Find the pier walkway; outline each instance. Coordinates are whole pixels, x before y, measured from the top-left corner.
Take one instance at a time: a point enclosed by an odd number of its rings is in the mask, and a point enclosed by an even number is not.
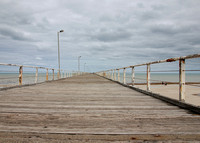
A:
[[[27,86],[0,91],[0,142],[60,142],[115,142],[119,141],[128,142],[142,142],[146,141],[151,142],[161,141],[166,142],[172,141],[196,142],[200,141],[200,115],[196,114],[147,95],[143,94],[94,74],[89,74],[85,75],[79,76],[42,83],[31,86]]]

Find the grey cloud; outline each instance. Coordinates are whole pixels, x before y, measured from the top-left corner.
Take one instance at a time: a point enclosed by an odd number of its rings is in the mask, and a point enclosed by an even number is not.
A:
[[[14,40],[25,41],[35,41],[32,39],[27,35],[21,31],[12,29],[13,28],[4,27],[0,27],[0,34],[5,37],[8,37]]]
[[[85,63],[86,62],[88,67],[94,71],[98,71],[99,67],[103,68],[105,62],[107,65],[122,66],[131,63],[142,63],[149,60],[162,59],[168,57],[179,56],[198,53],[200,52],[200,27],[199,29],[200,17],[199,0],[186,1],[174,0],[169,0],[164,2],[159,0],[155,0],[151,1],[147,0],[134,1],[130,0],[126,1],[120,0],[103,0],[99,1],[81,0],[60,0],[56,1],[50,0],[38,1],[40,0],[28,1],[0,0],[0,17],[1,21],[0,28],[0,55],[10,55],[12,60],[5,59],[5,61],[13,63],[17,58],[19,63],[25,60],[29,63],[35,61],[35,57],[41,63],[57,67],[57,31],[64,29],[64,33],[60,34],[61,67],[77,70],[77,58],[80,54]]]
[[[92,38],[96,39],[100,41],[107,42],[111,42],[125,40],[129,40],[131,38],[132,34],[128,32],[124,31],[116,31],[118,30],[114,31],[108,31],[104,30],[106,31],[100,31],[102,32],[98,33],[92,37]]]

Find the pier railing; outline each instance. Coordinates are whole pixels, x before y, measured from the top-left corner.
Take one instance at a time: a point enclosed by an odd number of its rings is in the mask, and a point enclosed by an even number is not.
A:
[[[57,79],[66,78],[74,76],[76,76],[80,73],[76,71],[70,71],[61,69],[60,72],[57,69],[44,67],[34,66],[20,65],[14,64],[10,64],[0,63],[0,86],[1,88],[13,86],[17,85],[30,84],[38,83],[46,81],[57,80]]]
[[[151,66],[155,64],[166,63],[171,63],[177,61],[179,61],[178,71],[179,77],[179,81],[176,83],[179,84],[179,101],[183,101],[184,102],[186,97],[185,96],[186,75],[185,72],[187,71],[191,71],[199,72],[200,70],[186,70],[185,67],[185,61],[188,59],[200,58],[200,54],[193,54],[195,55],[190,55],[181,57],[171,58],[163,60],[156,61],[142,64],[127,66],[129,67],[124,67],[115,69],[111,69],[104,71],[97,72],[98,75],[103,76],[107,78],[111,79],[115,81],[122,82],[123,84],[127,84],[133,86],[135,86],[136,85],[135,80],[137,79],[135,75],[135,68],[139,67],[146,66],[146,88],[147,91],[151,91],[151,84],[154,84],[152,83],[151,82]],[[127,83],[126,80],[127,79],[126,74],[126,70],[129,70],[127,69],[131,70],[131,83]],[[167,84],[167,82],[161,82],[161,84]],[[121,75],[120,73],[122,73],[122,76],[124,77],[120,78],[121,76]],[[123,70],[123,72],[119,72],[121,71],[119,70]],[[200,64],[198,66],[200,69]],[[162,71],[161,71],[159,72],[164,72]],[[200,77],[199,78],[200,80]]]

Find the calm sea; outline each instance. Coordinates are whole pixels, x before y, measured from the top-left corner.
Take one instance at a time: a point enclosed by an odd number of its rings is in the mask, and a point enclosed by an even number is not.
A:
[[[151,80],[152,84],[154,82],[178,82],[179,78],[179,77],[178,73],[151,73]],[[11,86],[18,85],[18,73],[0,73],[0,88],[8,86]],[[35,83],[35,73],[24,73],[23,76],[23,84],[28,84]],[[186,82],[200,82],[200,73],[186,73]],[[145,83],[146,81],[146,74],[144,73],[136,73],[135,76],[135,82],[138,83]],[[46,74],[44,73],[39,73],[38,78],[38,82],[44,82],[46,79]],[[131,73],[126,73],[126,82],[129,83],[131,82]],[[50,72],[49,74],[49,80],[53,80],[53,76]],[[120,80],[122,83],[123,79],[123,75],[124,74],[120,73]],[[58,79],[56,73],[54,79]],[[64,76],[63,74],[62,77]]]
[[[151,73],[150,78],[151,76],[151,80],[152,84],[154,82],[178,82],[179,80],[179,74],[177,73]],[[186,82],[200,82],[200,73],[186,73]],[[135,76],[135,82],[138,83],[142,83],[146,82],[146,73],[136,73]],[[131,73],[126,73],[126,82],[129,83],[131,82]],[[123,75],[124,74],[120,73],[120,80],[122,83],[123,79]]]
[[[17,73],[0,73],[0,86],[1,88],[4,87],[18,85],[19,81],[19,74]],[[23,79],[22,77],[23,84],[30,84],[35,83],[35,73],[23,73]],[[46,73],[38,73],[38,80],[36,81],[40,82],[44,82],[46,79]],[[48,79],[51,80],[53,79],[53,74],[48,73],[50,74],[48,74]],[[57,79],[56,73],[54,79]]]

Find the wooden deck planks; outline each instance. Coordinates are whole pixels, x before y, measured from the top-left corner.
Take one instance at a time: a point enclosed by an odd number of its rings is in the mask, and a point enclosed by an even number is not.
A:
[[[75,134],[74,139],[78,136],[85,135],[93,139],[99,139],[91,135],[101,135],[102,138],[109,140],[109,134],[111,139],[121,140],[117,137],[114,139],[111,135],[122,136],[127,135],[126,140],[132,140],[128,135],[139,136],[138,141],[150,136],[152,140],[158,140],[158,138],[150,135],[155,135],[164,136],[167,138],[159,138],[162,140],[179,140],[200,141],[200,116],[180,108],[122,86],[113,82],[92,74],[80,76],[52,82],[43,83],[37,85],[0,91],[0,137],[10,140],[10,136],[20,134],[19,141],[24,140],[23,133],[31,136],[44,134],[63,134],[67,137],[71,134]],[[56,137],[51,140],[62,140]],[[43,135],[42,140],[43,142],[45,139],[45,135]],[[86,139],[83,136],[82,139]]]

